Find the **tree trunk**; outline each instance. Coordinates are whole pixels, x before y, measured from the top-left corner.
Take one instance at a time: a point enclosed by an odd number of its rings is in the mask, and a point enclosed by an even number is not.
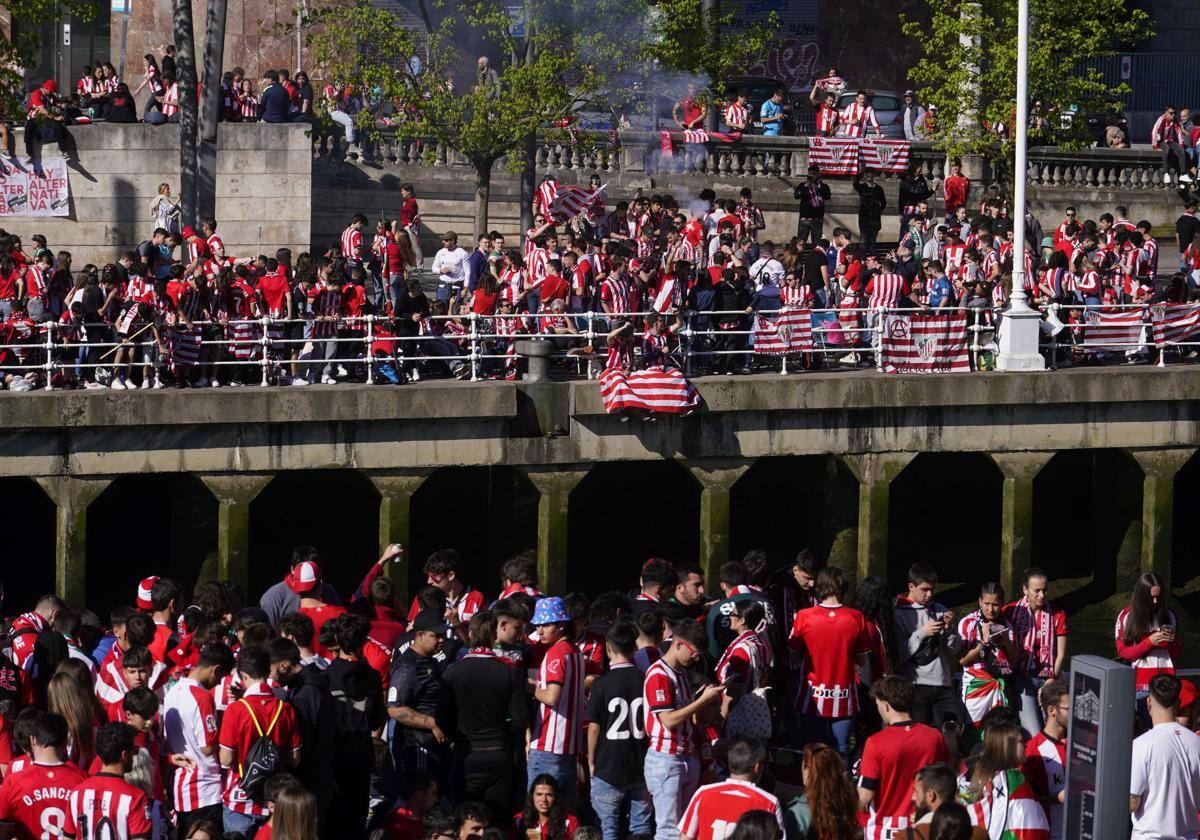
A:
[[[493,161],[489,160],[485,162],[478,161],[474,162],[476,174],[474,205],[474,237],[472,242],[477,242],[478,237],[488,232],[488,218],[490,198],[490,189]]]
[[[717,21],[719,13],[719,0],[703,0],[702,5],[703,24],[708,38],[710,47],[716,47],[719,37],[717,26]],[[709,131],[717,131],[719,127],[719,111],[715,102],[710,102],[707,109],[704,128]],[[709,79],[710,83],[715,85],[725,80],[719,79]],[[724,91],[725,96],[731,95],[732,91]]]
[[[196,221],[197,144],[198,124],[197,81],[191,0],[173,0],[173,21],[174,39],[177,52],[178,85],[180,110],[181,225],[194,225]]]
[[[200,143],[198,149],[197,212],[201,219],[216,216],[215,197],[218,127],[221,104],[221,85],[223,70],[223,53],[225,37],[227,0],[208,0],[207,12],[202,93],[200,112]]]
[[[526,231],[533,227],[533,213],[532,204],[536,189],[536,164],[537,138],[535,133],[530,133],[525,139],[523,151],[524,164],[522,168],[520,183],[520,210],[521,234],[522,242]]]

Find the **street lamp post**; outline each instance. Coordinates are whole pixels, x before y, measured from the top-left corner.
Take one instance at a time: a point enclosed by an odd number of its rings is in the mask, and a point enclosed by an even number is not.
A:
[[[1041,314],[1029,306],[1025,289],[1025,254],[1027,246],[1025,236],[1027,160],[1028,99],[1029,0],[1019,0],[1018,9],[1015,150],[1014,173],[1014,234],[1012,279],[1013,287],[1008,311],[1004,313],[999,339],[999,352],[997,358],[997,369],[1012,371],[1044,370],[1044,360],[1038,350]]]

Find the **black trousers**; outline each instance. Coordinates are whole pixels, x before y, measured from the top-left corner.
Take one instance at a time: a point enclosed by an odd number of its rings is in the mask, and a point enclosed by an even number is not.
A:
[[[954,720],[965,724],[967,717],[961,699],[953,686],[938,686],[917,684],[915,688],[915,698],[912,713],[912,720],[932,726],[940,730],[947,720]]]
[[[879,219],[875,218],[866,218],[859,216],[860,238],[864,254],[871,255],[875,254],[875,243],[881,228],[881,223]]]
[[[797,228],[797,236],[803,239],[807,238],[809,242],[814,243],[818,242],[823,236],[824,218],[817,219],[811,218],[799,218]]]
[[[512,751],[503,747],[456,751],[453,758],[453,787],[460,801],[476,801],[485,803],[498,820],[502,821],[513,809],[513,781],[516,774]]]

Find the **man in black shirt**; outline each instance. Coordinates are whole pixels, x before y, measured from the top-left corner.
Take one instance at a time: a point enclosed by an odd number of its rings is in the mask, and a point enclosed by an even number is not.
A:
[[[795,188],[793,197],[800,202],[797,236],[804,240],[807,236],[814,242],[822,238],[826,205],[832,196],[829,186],[821,181],[819,167],[814,164],[809,166],[807,180]]]
[[[435,719],[446,690],[441,666],[434,657],[443,644],[448,628],[443,615],[437,611],[425,610],[417,614],[413,623],[411,644],[401,653],[394,655],[387,699],[388,714],[397,723],[393,737],[392,751],[401,772],[411,769],[428,770],[438,778],[440,789],[444,789],[448,769],[445,762],[447,737]]]
[[[1200,220],[1196,215],[1198,204],[1196,198],[1190,198],[1186,201],[1184,213],[1177,220],[1176,225],[1177,241],[1181,257],[1192,243],[1200,229]]]
[[[456,744],[452,759],[452,790],[456,799],[483,801],[495,814],[502,815],[511,812],[516,748],[522,741],[529,717],[529,703],[524,673],[519,665],[495,653],[497,616],[489,611],[482,611],[472,618],[469,627],[470,648],[467,654],[447,668],[444,675],[446,689],[441,719]]]
[[[830,303],[828,294],[830,277],[827,245],[824,240],[815,239],[803,250],[802,261],[802,282],[811,288],[821,307],[827,307]]]
[[[859,207],[858,220],[863,253],[868,256],[875,254],[875,242],[880,231],[882,214],[887,204],[886,197],[881,186],[875,182],[875,173],[868,169],[856,175],[853,186],[859,197]]]
[[[653,813],[643,774],[646,745],[644,722],[643,675],[633,662],[638,632],[632,621],[620,619],[611,625],[606,634],[606,648],[611,667],[592,686],[585,713],[587,724],[588,756],[591,779],[591,803],[601,823],[604,840],[617,840],[629,833],[650,833]],[[629,811],[627,832],[620,829],[626,802]]]

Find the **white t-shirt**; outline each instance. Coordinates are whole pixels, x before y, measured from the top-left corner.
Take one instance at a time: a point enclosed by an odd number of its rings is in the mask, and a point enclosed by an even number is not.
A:
[[[467,275],[466,264],[470,255],[466,250],[460,247],[456,247],[452,249],[443,248],[436,253],[432,269],[433,273],[438,276],[441,284],[464,284]],[[443,267],[449,270],[444,273],[440,272]]]
[[[1200,737],[1175,722],[1159,724],[1133,741],[1130,794],[1141,797],[1140,808],[1132,814],[1132,840],[1163,840],[1171,839],[1194,840],[1200,835],[1197,795],[1200,790]]]

